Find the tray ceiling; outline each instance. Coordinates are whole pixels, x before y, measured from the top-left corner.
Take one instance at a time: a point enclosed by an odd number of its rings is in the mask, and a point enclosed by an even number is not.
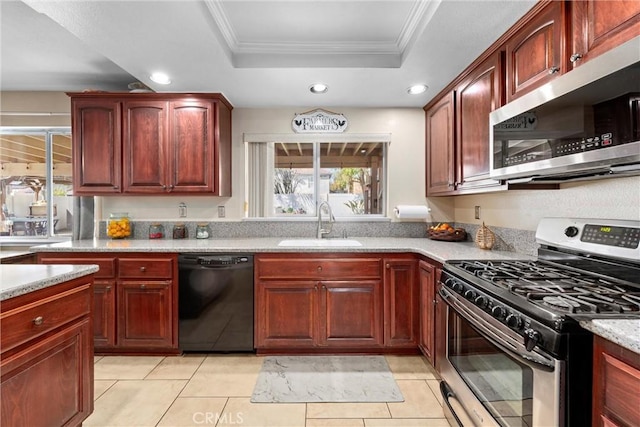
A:
[[[248,0],[122,1],[118,0],[48,1],[26,0],[22,1],[0,1],[0,86],[2,90],[69,91],[95,90],[127,91],[129,83],[139,81],[159,92],[221,92],[237,107],[422,107],[537,2],[530,0],[279,0]],[[153,71],[165,71],[172,77],[172,84],[164,87],[148,79]],[[417,83],[426,83],[430,88],[422,95],[408,96],[406,88]],[[327,83],[330,91],[321,95],[311,94],[307,88],[315,82]]]

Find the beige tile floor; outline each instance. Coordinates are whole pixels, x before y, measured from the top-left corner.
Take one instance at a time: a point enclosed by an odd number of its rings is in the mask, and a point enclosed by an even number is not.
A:
[[[279,403],[275,404],[251,403],[250,399],[263,359],[254,355],[186,355],[172,357],[140,356],[108,356],[95,358],[95,408],[93,414],[84,422],[83,426],[149,426],[252,427],[256,426],[271,427],[447,427],[439,397],[437,375],[425,359],[419,356],[385,356],[406,401],[395,403]]]

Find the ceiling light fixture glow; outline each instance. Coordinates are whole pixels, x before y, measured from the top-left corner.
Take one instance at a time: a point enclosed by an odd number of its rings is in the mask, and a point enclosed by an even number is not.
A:
[[[328,87],[326,84],[320,83],[315,83],[309,87],[309,89],[312,93],[317,94],[325,93],[328,91]]]
[[[427,90],[428,86],[424,84],[418,84],[412,86],[407,89],[407,92],[412,95],[415,95],[423,93]]]
[[[151,80],[159,84],[167,85],[171,83],[171,80],[167,74],[160,72],[154,72],[150,77]]]

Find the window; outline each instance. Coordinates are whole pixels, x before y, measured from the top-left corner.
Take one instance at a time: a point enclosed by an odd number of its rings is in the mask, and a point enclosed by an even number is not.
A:
[[[0,186],[1,208],[0,235],[21,238],[44,238],[72,234],[74,198],[72,194],[72,155],[71,132],[70,127],[54,128],[22,128],[0,127],[0,161],[1,165]]]
[[[248,217],[303,217],[316,215],[316,206],[323,201],[327,201],[336,217],[350,218],[377,215],[383,217],[386,196],[384,183],[387,142],[249,142],[247,146]]]

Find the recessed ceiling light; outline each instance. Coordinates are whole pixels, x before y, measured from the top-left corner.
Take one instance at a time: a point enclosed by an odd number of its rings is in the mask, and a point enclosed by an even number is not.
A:
[[[326,84],[320,83],[315,83],[309,87],[309,90],[313,93],[318,94],[325,93],[328,91],[328,87]]]
[[[418,84],[412,86],[407,89],[407,92],[412,95],[415,95],[423,93],[428,89],[427,85],[423,84]]]
[[[150,77],[151,80],[159,84],[161,84],[166,85],[171,83],[171,81],[168,75],[164,73],[158,72],[154,72]]]

